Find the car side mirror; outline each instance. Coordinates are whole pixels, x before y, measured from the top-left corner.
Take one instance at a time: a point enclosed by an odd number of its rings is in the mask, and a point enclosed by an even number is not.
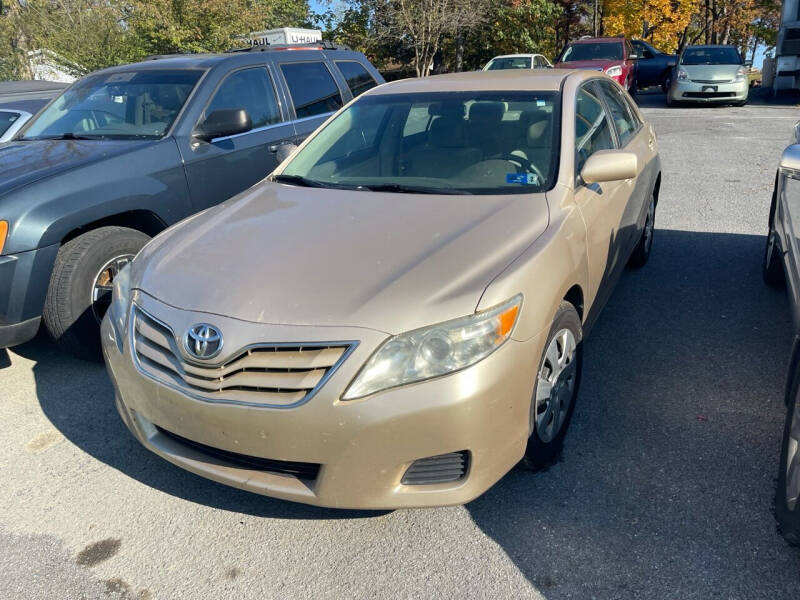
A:
[[[628,55],[628,59],[631,60],[636,60],[640,57],[635,53],[632,53]]]
[[[206,117],[204,121],[198,125],[193,133],[194,137],[205,141],[209,141],[218,138],[244,133],[252,129],[252,122],[250,117],[246,110],[242,108],[236,109],[222,109],[216,110]]]
[[[594,153],[587,159],[580,173],[581,179],[586,183],[597,183],[624,180],[635,177],[638,173],[638,159],[635,153],[616,150],[602,150]]]
[[[744,66],[749,69],[752,68],[753,64],[753,61],[749,60],[744,62]]]

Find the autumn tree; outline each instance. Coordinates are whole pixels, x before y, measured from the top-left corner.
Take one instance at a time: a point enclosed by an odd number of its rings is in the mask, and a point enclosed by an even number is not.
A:
[[[683,33],[691,21],[693,15],[697,13],[697,0],[605,0],[603,24],[607,35],[624,35],[629,38],[648,39],[657,47],[673,52],[679,45]]]

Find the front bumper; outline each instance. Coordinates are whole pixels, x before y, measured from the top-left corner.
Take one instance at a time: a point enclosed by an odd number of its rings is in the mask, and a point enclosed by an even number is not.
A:
[[[677,102],[710,103],[720,104],[742,102],[748,99],[749,84],[746,78],[744,81],[727,83],[701,83],[690,80],[673,80],[669,93],[671,100]]]
[[[386,391],[355,401],[338,400],[354,376],[386,334],[358,328],[319,328],[256,324],[200,313],[181,312],[140,294],[137,304],[166,323],[176,323],[175,331],[183,331],[184,324],[212,320],[226,333],[226,345],[239,348],[258,340],[303,341],[324,335],[329,340],[357,339],[361,342],[311,400],[293,408],[270,408],[208,402],[159,383],[137,370],[126,333],[118,331],[107,316],[102,324],[102,341],[107,367],[114,384],[117,408],[128,428],[144,446],[172,463],[215,481],[269,496],[316,505],[343,508],[382,509],[463,504],[485,492],[521,459],[527,442],[530,404],[543,335],[524,342],[511,341],[476,365],[455,374]],[[401,481],[408,467],[417,459],[467,450],[470,464],[466,477],[456,482],[406,486]],[[243,466],[216,453],[209,454],[179,438],[245,457],[321,465],[314,481]]]
[[[0,256],[0,348],[11,347],[28,341],[36,335],[38,328],[53,265],[58,249],[58,244],[35,250]]]

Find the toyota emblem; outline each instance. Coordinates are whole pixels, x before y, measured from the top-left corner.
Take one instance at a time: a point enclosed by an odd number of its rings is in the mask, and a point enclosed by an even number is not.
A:
[[[218,329],[211,325],[202,323],[191,326],[184,337],[184,347],[188,354],[193,358],[206,360],[215,357],[221,351],[223,344],[222,335]]]

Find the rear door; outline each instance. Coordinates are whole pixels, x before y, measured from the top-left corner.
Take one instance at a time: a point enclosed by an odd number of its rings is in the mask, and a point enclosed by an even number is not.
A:
[[[253,123],[253,129],[245,133],[213,139],[209,142],[200,141],[194,138],[185,138],[181,140],[187,178],[193,204],[198,211],[221,202],[246,189],[268,175],[277,165],[276,154],[269,149],[284,140],[291,140],[294,135],[294,130],[278,99],[273,76],[266,64],[246,66],[230,72],[220,82],[198,120],[198,124],[215,110],[244,108],[248,113]]]
[[[301,142],[330,116],[334,112],[343,106],[350,96],[348,91],[346,95],[336,82],[330,66],[322,54],[316,59],[293,59],[288,52],[283,56],[275,59],[275,63],[288,91],[297,143]]]

